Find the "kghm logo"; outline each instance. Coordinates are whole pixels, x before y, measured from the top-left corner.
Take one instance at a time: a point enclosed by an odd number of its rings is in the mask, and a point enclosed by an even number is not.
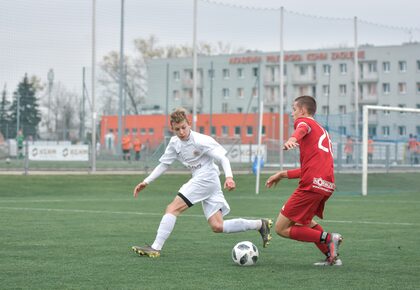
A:
[[[316,176],[313,180],[313,184],[317,186],[317,187],[321,187],[329,189],[334,190],[336,186],[334,183],[324,180],[321,178],[316,178]]]

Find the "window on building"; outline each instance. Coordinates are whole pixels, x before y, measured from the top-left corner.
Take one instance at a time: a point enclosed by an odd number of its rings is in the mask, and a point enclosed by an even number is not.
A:
[[[262,127],[262,136],[265,136],[266,134],[266,127],[264,124]]]
[[[253,75],[254,77],[258,77],[259,72],[257,71],[259,71],[257,67],[255,67],[252,69]]]
[[[324,75],[329,75],[331,72],[331,65],[327,64],[324,64],[323,67],[323,71]]]
[[[229,98],[229,93],[230,93],[228,88],[223,88],[222,91],[222,95],[224,99]]]
[[[237,97],[240,98],[244,98],[244,88],[237,88]]]
[[[283,69],[283,75],[286,76],[287,74],[287,66],[288,65],[284,64]]]
[[[269,81],[274,82],[276,81],[276,67],[272,66],[270,67],[269,68]]]
[[[135,135],[137,134],[138,130],[137,128],[133,128],[132,130],[132,134]]]
[[[342,114],[346,114],[346,106],[344,105],[340,105],[339,108],[339,113]]]
[[[340,94],[341,96],[345,96],[347,92],[347,88],[345,84],[341,84],[340,86],[339,84],[339,88]]]
[[[343,74],[347,74],[347,65],[346,63],[342,63],[339,65],[340,69],[340,73]]]
[[[126,135],[130,133],[130,129],[125,129],[125,133]]]
[[[420,109],[420,104],[416,104],[416,108],[419,109]]]
[[[407,70],[407,62],[405,61],[400,61],[398,62],[399,66],[399,71],[402,72],[406,72]]]
[[[242,107],[238,107],[237,110],[238,113],[242,113],[243,112],[243,108]]]
[[[329,113],[329,106],[322,106],[322,114],[324,115],[328,115]]]
[[[420,93],[420,82],[417,82],[416,85],[417,88],[416,91],[419,95]]]
[[[244,79],[244,69],[242,68],[238,68],[237,71],[237,77],[242,79],[243,77]]]
[[[407,86],[405,82],[400,82],[402,83],[398,83],[399,93],[402,94],[406,94],[407,90]]]
[[[383,83],[382,85],[383,89],[383,93],[387,95],[388,94],[390,94],[390,83]]]
[[[222,74],[224,79],[229,79],[230,77],[230,70],[228,69],[223,69]]]
[[[239,126],[235,126],[234,132],[235,136],[240,136],[241,134],[241,127]]]
[[[374,137],[378,136],[377,135],[377,131],[376,128],[377,130],[376,126],[369,126],[368,129],[368,135]]]
[[[179,100],[180,98],[180,94],[179,90],[173,90],[173,99],[175,100]]]
[[[252,95],[253,97],[257,97],[257,89],[258,88],[254,87],[252,89]]]
[[[344,126],[340,126],[338,127],[339,129],[339,134],[342,135],[347,135],[346,127]]]
[[[149,135],[154,135],[154,128],[150,128],[148,129]]]
[[[211,134],[212,136],[216,136],[217,131],[215,126],[211,126]]]
[[[386,110],[384,111],[383,112],[384,115],[389,115],[390,113],[391,112]],[[386,107],[390,107],[390,105],[388,104],[383,104],[382,106]]]
[[[407,106],[404,104],[398,104],[398,107],[400,108],[404,108]],[[405,114],[405,112],[401,111],[400,110],[400,114]]]
[[[418,60],[416,61],[417,67],[417,71],[420,72],[420,60]]]
[[[299,72],[301,76],[303,76],[307,74],[308,68],[306,65],[300,65],[299,68]]]
[[[146,129],[144,128],[140,128],[140,135],[146,135]]]
[[[390,127],[388,126],[382,126],[382,135],[387,137],[388,136],[390,135]]]
[[[329,85],[324,85],[322,86],[323,94],[324,96],[328,96],[329,94],[329,89],[330,89]]]
[[[368,91],[368,95],[371,96],[376,96],[377,94],[377,84],[375,83],[369,83],[367,86]]]
[[[406,130],[406,126],[398,126],[398,132],[399,136],[403,136],[405,137],[407,135]]]
[[[180,79],[180,75],[179,71],[173,71],[173,80],[175,81],[179,81]]]
[[[247,134],[246,132],[247,136],[252,136],[253,134],[253,127],[251,126],[247,126]]]
[[[227,113],[228,111],[228,103],[224,102],[222,104],[222,113]]]
[[[376,62],[369,62],[368,65],[368,72],[371,73],[377,72],[377,67]]]
[[[205,129],[204,126],[199,126],[199,133],[204,134],[205,133]]]
[[[208,72],[208,76],[210,79],[214,79],[215,77],[215,70],[213,69],[209,69]]]
[[[384,62],[382,63],[383,71],[383,72],[388,73],[390,72],[391,66],[389,61]]]
[[[416,126],[416,135],[419,136],[420,136],[420,126]]]
[[[184,70],[184,78],[187,80],[192,80],[193,78],[193,71],[189,69],[185,69],[187,70]]]
[[[227,126],[222,126],[222,136],[228,136],[229,134],[229,127]]]

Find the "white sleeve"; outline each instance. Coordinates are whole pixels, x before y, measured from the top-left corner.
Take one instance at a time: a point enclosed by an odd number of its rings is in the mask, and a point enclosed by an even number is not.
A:
[[[149,184],[156,179],[168,169],[169,165],[162,163],[160,163],[160,164],[156,166],[152,172],[151,172],[149,176],[144,179],[144,183],[145,181],[148,185]]]
[[[213,158],[219,163],[220,163],[223,169],[226,178],[229,177],[233,177],[233,174],[231,168],[229,159],[226,156],[226,151],[223,147],[219,146],[215,148],[214,149],[207,152],[208,155]]]

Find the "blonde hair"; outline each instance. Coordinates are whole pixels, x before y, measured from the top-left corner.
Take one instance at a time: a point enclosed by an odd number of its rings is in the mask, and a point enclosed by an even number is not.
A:
[[[177,123],[177,124],[182,122],[185,121],[189,124],[189,121],[187,117],[187,110],[181,107],[176,109],[171,113],[170,118],[170,124]]]

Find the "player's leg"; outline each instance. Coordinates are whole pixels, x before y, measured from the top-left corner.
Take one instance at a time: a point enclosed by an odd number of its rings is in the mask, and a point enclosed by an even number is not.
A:
[[[178,194],[175,198],[167,207],[164,215],[161,220],[160,224],[158,228],[157,233],[155,240],[151,246],[147,245],[143,247],[133,246],[132,249],[140,255],[145,255],[151,257],[160,257],[160,252],[165,242],[169,237],[174,228],[176,222],[177,216],[186,210],[190,206],[193,204],[188,204],[183,198],[182,194]]]
[[[240,218],[225,220],[222,218],[231,210],[227,202],[224,197],[223,193],[220,191],[213,194],[206,199],[202,201],[203,210],[205,215],[212,230],[216,233],[231,233],[242,232],[250,230],[258,230],[263,240],[263,246],[266,247],[271,239],[270,229],[272,225],[272,221],[269,219],[265,219],[251,220]]]

